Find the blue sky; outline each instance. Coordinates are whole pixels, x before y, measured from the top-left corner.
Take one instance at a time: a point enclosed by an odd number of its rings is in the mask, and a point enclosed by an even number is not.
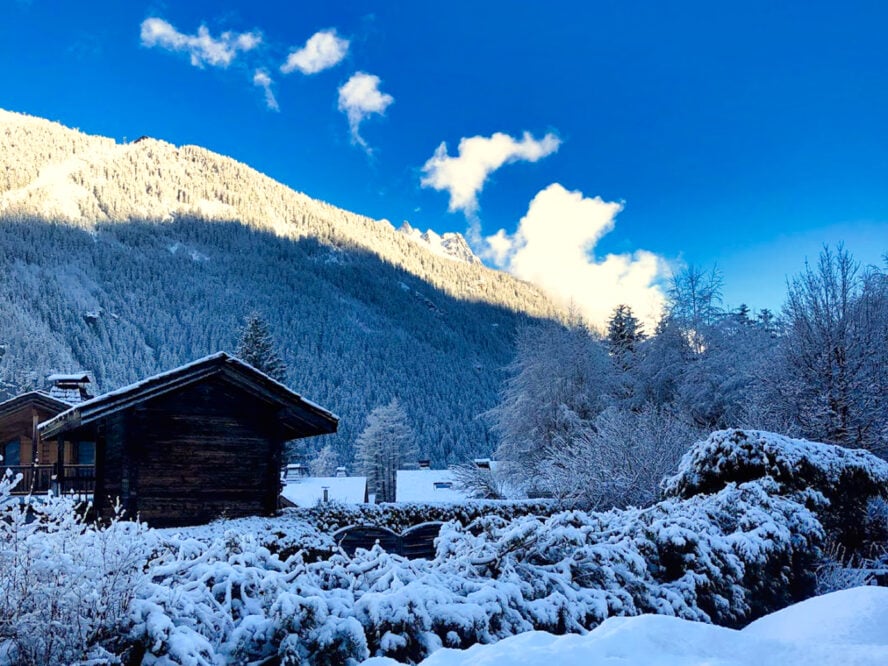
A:
[[[145,134],[178,144],[195,143],[241,160],[296,189],[350,210],[441,232],[470,230],[486,260],[600,311],[619,298],[651,308],[665,266],[683,262],[721,266],[727,303],[776,308],[782,301],[785,275],[796,273],[824,242],[844,241],[860,260],[876,263],[888,248],[888,49],[885,44],[888,4],[881,2],[461,2],[186,2],[8,0],[0,5],[0,107],[50,118],[90,133],[133,139]]]

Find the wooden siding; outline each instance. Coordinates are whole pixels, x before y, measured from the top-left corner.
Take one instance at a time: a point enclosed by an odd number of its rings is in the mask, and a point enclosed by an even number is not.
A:
[[[103,496],[119,496],[130,514],[138,513],[143,520],[154,526],[196,524],[217,518],[273,513],[277,508],[282,441],[277,432],[274,412],[264,403],[218,378],[211,378],[150,400],[126,410],[115,422],[112,417],[100,422],[105,430],[99,433]],[[109,508],[105,499],[102,513],[107,514]]]
[[[0,420],[0,445],[16,439],[19,440],[21,447],[20,452],[21,464],[26,465],[36,461],[43,465],[57,462],[57,456],[54,447],[46,443],[34,445],[37,434],[36,427],[38,422],[53,417],[55,413],[37,407],[33,405],[23,405],[22,408],[6,415]]]
[[[58,412],[45,409],[32,403],[26,403],[17,409],[0,417],[0,444],[5,444],[15,439],[19,440],[21,465],[29,465],[36,462],[42,465],[54,465],[59,461],[58,447],[55,441],[40,441],[37,424],[55,416]],[[71,463],[73,448],[68,440],[63,440],[64,448],[63,461],[66,465]]]

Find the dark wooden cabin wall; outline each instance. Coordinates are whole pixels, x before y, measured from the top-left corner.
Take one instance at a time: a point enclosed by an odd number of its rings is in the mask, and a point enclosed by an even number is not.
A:
[[[216,378],[211,378],[173,393],[148,401],[128,411],[124,455],[129,454],[130,504],[147,523],[154,525],[180,525],[205,522],[221,516],[230,517],[272,513],[276,510],[282,442],[275,432],[276,420],[271,409],[260,401]],[[109,468],[106,478],[113,477]]]
[[[122,412],[111,416],[92,427],[96,443],[96,486],[94,496],[94,504],[99,515],[107,517],[111,514],[113,503],[119,499],[128,517],[136,514],[136,508],[131,502],[124,483],[124,464],[126,433],[125,425],[127,417]]]

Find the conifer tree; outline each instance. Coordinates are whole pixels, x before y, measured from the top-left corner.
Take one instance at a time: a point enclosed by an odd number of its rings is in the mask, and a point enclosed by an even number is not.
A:
[[[359,468],[367,477],[369,493],[374,493],[377,502],[392,502],[396,500],[396,486],[397,470],[405,467],[414,460],[417,453],[413,431],[408,423],[406,414],[397,399],[393,399],[390,403],[377,407],[368,414],[366,426],[357,439],[355,460]]]
[[[630,306],[623,304],[616,307],[608,322],[607,339],[610,347],[611,353],[616,354],[635,351],[636,344],[645,338],[640,321],[635,316]]]
[[[237,351],[237,355],[240,359],[278,381],[284,383],[287,377],[287,367],[277,352],[267,324],[256,312],[248,316],[245,326],[241,331]]]

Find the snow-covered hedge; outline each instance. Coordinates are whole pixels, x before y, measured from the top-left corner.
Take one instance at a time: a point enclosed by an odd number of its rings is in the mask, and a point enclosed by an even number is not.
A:
[[[717,492],[729,484],[767,478],[776,484],[775,492],[794,499],[814,510],[833,540],[849,551],[855,551],[867,542],[866,521],[868,505],[873,498],[888,498],[888,463],[869,452],[791,438],[763,431],[741,430],[723,430],[712,433],[707,439],[695,444],[682,459],[677,474],[663,483],[666,497],[689,498],[699,494]]]
[[[133,604],[131,639],[146,663],[209,664],[224,660],[246,662],[278,657],[285,663],[335,664],[382,654],[404,661],[417,661],[441,646],[467,647],[537,628],[558,633],[584,631],[611,616],[652,612],[736,626],[812,593],[813,571],[823,533],[814,515],[795,501],[772,494],[767,484],[756,482],[727,487],[715,495],[668,500],[647,509],[592,514],[570,511],[547,517],[522,517],[510,521],[496,516],[482,517],[466,526],[448,522],[438,540],[438,556],[432,560],[407,560],[380,550],[360,551],[351,560],[339,554],[318,562],[306,562],[299,553],[283,561],[251,536],[235,531],[211,543],[168,536],[162,553],[149,570],[150,584]]]
[[[462,504],[446,503],[414,503],[349,505],[336,502],[320,503],[314,507],[284,509],[280,515],[272,518],[254,517],[219,520],[204,526],[157,530],[165,538],[174,538],[181,533],[208,544],[225,537],[227,533],[251,534],[255,537],[256,542],[283,560],[298,552],[306,563],[328,558],[339,549],[331,535],[341,528],[357,525],[383,527],[399,532],[426,522],[456,522],[464,526],[482,516],[498,516],[507,520],[528,515],[550,515],[557,510],[556,502],[549,500],[473,501]]]
[[[0,527],[0,639],[0,666],[122,659],[128,663],[212,665],[226,663],[344,664],[379,654],[414,663],[440,647],[489,643],[524,631],[582,632],[613,616],[655,613],[736,626],[810,595],[825,533],[819,518],[831,485],[859,472],[874,483],[881,471],[855,454],[834,454],[815,445],[783,447],[772,435],[718,433],[689,453],[679,475],[668,482],[670,497],[650,507],[595,513],[567,511],[552,514],[550,504],[510,503],[387,506],[356,509],[332,505],[284,513],[279,519],[246,519],[181,530],[154,530],[118,521],[103,527],[87,526],[73,517],[70,505],[48,503],[39,521],[28,522],[20,509],[11,509]],[[375,548],[350,558],[334,553],[327,531],[362,522],[398,529],[432,519],[449,520],[441,530],[434,560],[407,560]],[[758,478],[716,480],[714,469],[730,470],[729,463],[708,462],[698,451],[708,447],[715,460],[763,460]],[[811,488],[778,471],[794,464],[816,482]],[[758,455],[750,441],[769,451]],[[841,470],[844,459],[853,471]]]
[[[248,517],[233,519],[220,519],[206,525],[183,528],[168,528],[155,530],[163,539],[171,544],[182,538],[197,540],[209,545],[217,541],[228,539],[230,533],[250,535],[255,543],[267,549],[272,554],[283,560],[298,552],[305,561],[315,561],[329,558],[338,549],[330,531],[322,531],[311,522],[299,519],[285,511],[281,516],[271,517]]]
[[[333,532],[341,528],[353,525],[367,525],[383,527],[399,532],[413,526],[432,521],[441,522],[455,521],[465,526],[477,518],[494,515],[508,520],[529,515],[550,515],[557,510],[557,504],[552,500],[519,500],[497,501],[471,500],[464,503],[394,503],[350,505],[333,502],[321,503],[311,508],[286,509],[279,520],[281,524],[308,523],[323,532]]]

